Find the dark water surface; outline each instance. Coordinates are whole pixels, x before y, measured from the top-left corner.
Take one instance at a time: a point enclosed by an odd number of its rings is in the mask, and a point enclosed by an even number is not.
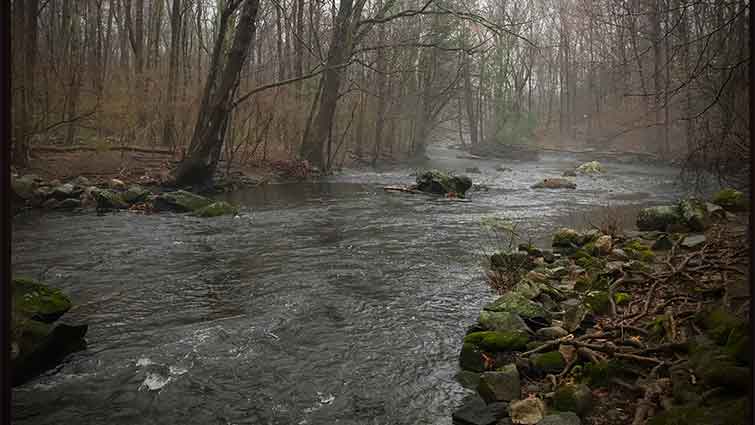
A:
[[[384,193],[382,185],[411,183],[410,168],[370,172],[348,172],[320,183],[270,185],[227,196],[243,206],[240,216],[203,219],[174,214],[144,215],[125,213],[106,215],[59,213],[18,217],[14,223],[13,251],[14,273],[39,277],[70,294],[78,306],[66,316],[89,323],[88,350],[72,355],[63,366],[14,390],[14,423],[24,424],[450,424],[450,415],[467,393],[455,380],[460,339],[483,305],[493,297],[483,281],[480,252],[491,249],[489,235],[479,224],[484,216],[508,217],[542,244],[554,229],[608,203],[627,209],[677,198],[676,169],[604,163],[609,172],[602,178],[577,177],[578,190],[541,192],[528,189],[538,178],[559,176],[561,171],[576,164],[573,158],[552,156],[537,162],[497,162],[454,159],[458,152],[432,146],[430,165],[463,171],[465,167],[479,166],[483,174],[470,176],[491,188],[486,192],[473,192],[468,203],[433,200],[423,196]],[[513,171],[493,171],[500,164]]]

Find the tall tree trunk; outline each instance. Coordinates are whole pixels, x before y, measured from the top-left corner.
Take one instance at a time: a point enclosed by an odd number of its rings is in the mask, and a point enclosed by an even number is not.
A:
[[[304,139],[299,155],[316,167],[323,167],[325,163],[323,153],[323,149],[330,133],[336,110],[344,64],[351,57],[354,27],[352,18],[360,15],[364,0],[357,0],[357,7],[354,9],[354,0],[342,0],[339,6],[324,72],[321,80],[322,92],[313,131]]]
[[[233,42],[224,64],[220,64],[220,57],[226,36],[228,21],[234,10],[228,8],[223,12],[222,25],[213,49],[212,62],[194,132],[189,150],[176,171],[176,181],[178,185],[206,183],[211,181],[219,160],[232,107],[233,95],[238,85],[242,68],[249,51],[256,29],[255,22],[260,0],[245,0],[235,31]]]
[[[162,144],[166,146],[175,147],[175,138],[176,130],[175,126],[176,92],[176,88],[178,77],[178,66],[181,29],[181,0],[173,0],[170,22],[171,22],[171,41],[170,48],[169,67],[166,106],[166,118],[163,130]]]

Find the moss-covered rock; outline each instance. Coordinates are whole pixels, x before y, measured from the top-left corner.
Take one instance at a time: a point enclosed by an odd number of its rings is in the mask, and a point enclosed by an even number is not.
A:
[[[194,215],[205,218],[214,217],[225,215],[234,215],[238,213],[238,209],[234,206],[224,201],[218,201],[220,202],[215,202],[194,212]]]
[[[576,168],[576,173],[588,175],[594,175],[601,174],[605,171],[598,161],[591,161],[582,164]]]
[[[686,199],[679,202],[678,209],[687,226],[693,231],[698,232],[703,231],[710,226],[710,218],[704,202],[697,199]]]
[[[523,320],[515,313],[504,311],[498,312],[494,311],[482,310],[479,317],[479,324],[484,330],[495,331],[514,331],[531,332],[529,328]]]
[[[436,194],[443,194],[454,193],[460,197],[464,197],[466,192],[471,188],[473,184],[471,179],[466,176],[456,176],[436,170],[429,170],[419,174],[416,178],[416,189],[424,192]]]
[[[726,188],[716,193],[713,198],[713,203],[720,206],[729,211],[742,211],[747,209],[747,199],[743,193],[734,189]]]
[[[572,247],[580,247],[582,239],[580,234],[573,229],[566,228],[562,228],[556,232],[553,236],[552,246],[555,247],[571,248]]]
[[[610,305],[608,293],[607,291],[590,291],[585,298],[585,303],[591,310],[597,314],[608,314],[610,311]],[[620,292],[614,293],[614,301],[616,305],[627,303],[632,298],[628,293]]]
[[[557,351],[552,351],[550,352],[533,354],[530,359],[533,369],[542,374],[555,373],[560,373],[565,366],[565,362],[561,353]]]
[[[521,395],[520,378],[519,373],[515,364],[510,364],[502,366],[495,371],[484,372],[481,377],[477,390],[481,397],[488,403],[520,399]]]
[[[19,198],[23,200],[31,200],[35,196],[35,192],[37,188],[37,184],[33,177],[29,176],[24,176],[22,177],[12,177],[11,182],[11,191]]]
[[[471,344],[487,352],[493,353],[507,351],[519,351],[525,348],[529,338],[526,332],[518,331],[508,331],[504,332],[496,331],[483,331],[481,332],[474,332],[467,335],[464,339],[464,344]]]
[[[553,408],[559,411],[567,412],[574,412],[581,416],[585,415],[592,409],[593,403],[592,393],[587,385],[581,384],[566,384],[558,387],[555,392],[552,400]]]
[[[575,252],[573,256],[575,264],[580,267],[588,271],[593,270],[602,270],[606,265],[607,261],[603,258],[594,256],[585,248],[592,244],[588,244],[583,248],[579,249]]]
[[[485,310],[492,311],[502,312],[502,311],[514,313],[525,319],[542,318],[547,318],[550,316],[543,306],[535,302],[528,299],[519,293],[513,292],[508,292],[492,303],[489,304],[484,307]]]
[[[750,331],[749,323],[735,316],[730,312],[723,308],[717,308],[710,311],[701,312],[696,319],[697,323],[701,326],[716,344],[724,346],[726,351],[735,359],[743,364],[751,364]]]
[[[71,308],[71,300],[58,289],[50,287],[25,277],[19,277],[12,280],[11,293],[12,302],[14,313],[33,320],[47,323],[51,323],[58,319]]]
[[[122,197],[125,202],[129,204],[134,204],[146,201],[151,193],[144,188],[138,185],[131,185],[126,191],[122,193]]]
[[[214,200],[201,196],[182,190],[163,193],[156,197],[154,203],[154,208],[159,211],[188,212],[197,211],[214,203]]]
[[[611,381],[614,378],[625,379],[634,376],[628,369],[626,364],[620,360],[612,359],[598,363],[588,363],[582,368],[581,377],[584,382],[592,387],[606,387],[614,385]]]
[[[104,211],[118,209],[124,209],[128,208],[128,203],[123,198],[122,194],[109,189],[98,189],[91,191],[91,193],[95,200],[97,205],[97,210]]]
[[[627,255],[632,259],[644,262],[649,262],[653,260],[655,256],[651,248],[644,244],[639,240],[635,239],[625,244],[622,248]]]
[[[674,206],[661,206],[645,208],[639,212],[636,223],[640,231],[667,231],[669,227],[677,226],[686,224],[677,205]]]

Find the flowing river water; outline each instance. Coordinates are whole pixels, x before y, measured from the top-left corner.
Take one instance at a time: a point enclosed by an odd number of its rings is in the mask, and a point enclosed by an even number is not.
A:
[[[482,253],[493,249],[490,234],[479,224],[484,217],[508,218],[543,247],[551,233],[561,225],[576,225],[595,209],[608,204],[626,211],[675,199],[684,191],[676,182],[678,170],[668,167],[603,163],[608,173],[601,178],[577,177],[577,190],[534,191],[528,187],[544,177],[553,177],[578,163],[572,156],[552,155],[535,162],[458,160],[458,152],[442,146],[430,146],[428,166],[460,171],[476,165],[483,173],[469,175],[490,189],[470,193],[471,202],[451,202],[415,195],[383,192],[382,185],[411,183],[412,168],[403,167],[376,172],[346,172],[318,183],[273,184],[225,195],[243,208],[239,216],[202,219],[176,214],[145,215],[121,213],[98,216],[91,212],[30,214],[15,218],[12,255],[15,274],[37,277],[69,294],[77,306],[65,316],[89,324],[87,350],[71,355],[62,366],[13,390],[14,424],[451,424],[450,414],[468,393],[455,379],[460,342],[467,326],[473,323],[482,305],[495,297],[483,280]],[[497,166],[509,167],[511,171],[495,172]]]

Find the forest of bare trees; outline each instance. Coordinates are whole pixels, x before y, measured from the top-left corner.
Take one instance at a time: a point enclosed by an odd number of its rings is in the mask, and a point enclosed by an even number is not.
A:
[[[204,178],[201,170],[212,172],[220,159],[242,163],[299,158],[326,170],[353,160],[373,161],[420,156],[439,128],[452,129],[463,143],[540,143],[555,147],[581,146],[646,151],[665,159],[682,159],[695,170],[707,169],[743,185],[749,168],[749,2],[745,0],[510,0],[465,2],[453,0],[162,0],[14,0],[12,4],[13,85],[13,162],[22,167],[33,157],[35,144],[74,144],[151,146],[172,149],[185,155],[178,176]]]

